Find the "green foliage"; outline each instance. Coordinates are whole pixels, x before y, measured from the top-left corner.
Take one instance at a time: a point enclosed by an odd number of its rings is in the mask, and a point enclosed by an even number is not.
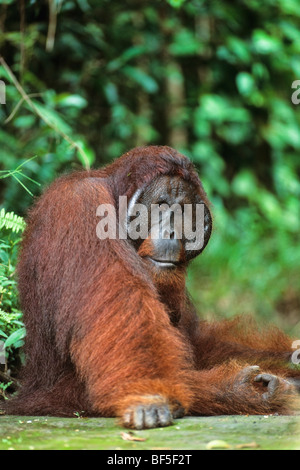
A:
[[[0,171],[0,179],[3,179],[11,177],[15,179],[25,190],[30,196],[34,196],[33,195],[26,185],[22,182],[22,178],[25,178],[28,182],[28,180],[37,185],[37,187],[41,185],[35,181],[34,180],[23,173],[23,166],[32,160],[37,157],[30,158],[32,159],[27,160],[17,167],[15,170],[11,171]],[[3,221],[3,226],[5,225]]]
[[[167,0],[168,3],[172,6],[176,8],[178,8],[182,6],[185,1],[186,0]]]
[[[25,227],[25,223],[23,218],[18,216],[12,212],[7,214],[3,208],[0,213],[0,230],[4,228],[9,229],[14,233],[19,233],[20,231],[24,231]]]
[[[107,163],[136,145],[167,144],[190,156],[196,166],[213,205],[215,229],[212,241],[204,254],[193,263],[189,284],[203,316],[228,316],[234,313],[255,313],[260,317],[271,319],[296,332],[300,309],[299,277],[300,163],[300,110],[291,103],[292,81],[300,78],[300,12],[298,0],[243,0],[239,2],[199,0],[154,0],[150,2],[110,2],[106,0],[71,0],[51,2],[56,7],[49,12],[48,2],[26,1],[23,13],[17,0],[0,0],[1,53],[9,67],[0,66],[0,79],[6,82],[6,106],[0,106],[0,171],[1,206],[22,216],[32,201],[31,193],[38,197],[42,188],[63,172]]]
[[[22,218],[13,213],[6,213],[3,208],[0,213],[0,340],[4,342],[5,349],[10,353],[14,353],[14,351],[22,346],[25,335],[25,329],[22,322],[22,314],[19,309],[17,286],[15,276],[15,272],[17,260],[17,256],[20,239],[17,234],[23,232],[25,228],[25,222]]]

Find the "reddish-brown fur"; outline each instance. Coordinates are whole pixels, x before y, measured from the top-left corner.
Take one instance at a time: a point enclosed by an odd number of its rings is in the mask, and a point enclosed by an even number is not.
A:
[[[169,147],[136,148],[102,170],[75,173],[58,179],[45,193],[30,212],[19,264],[19,289],[27,332],[26,347],[27,362],[23,372],[22,388],[18,395],[6,404],[6,411],[11,414],[72,416],[76,411],[91,416],[122,416],[133,404],[161,400],[175,410],[179,402],[189,414],[265,413],[288,410],[287,397],[279,393],[267,402],[263,400],[259,389],[239,379],[244,366],[259,364],[265,370],[285,376],[291,376],[288,366],[288,356],[293,341],[275,329],[260,333],[255,326],[237,319],[218,323],[207,323],[199,321],[185,291],[185,268],[179,269],[156,280],[146,268],[142,258],[128,240],[99,240],[96,235],[96,209],[101,203],[113,204],[117,209],[119,194],[131,197],[138,188],[150,182],[159,175],[178,175],[196,187],[204,201],[209,204],[197,175],[190,161]]]

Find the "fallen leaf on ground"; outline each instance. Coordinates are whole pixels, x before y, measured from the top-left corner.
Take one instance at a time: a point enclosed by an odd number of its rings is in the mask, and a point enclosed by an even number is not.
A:
[[[222,440],[212,440],[214,441],[210,441],[206,446],[207,451],[208,450],[217,449],[228,449],[232,447],[226,442]]]
[[[121,436],[123,440],[130,441],[141,441],[139,442],[147,441],[145,440],[147,439],[136,436],[131,432],[121,432]]]
[[[235,446],[236,449],[251,448],[257,448],[261,446],[255,442],[250,442],[252,443],[248,443],[240,444]]]

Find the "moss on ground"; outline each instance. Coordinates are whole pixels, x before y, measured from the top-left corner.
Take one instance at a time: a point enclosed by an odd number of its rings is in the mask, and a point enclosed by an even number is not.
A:
[[[300,416],[295,417],[279,416],[232,416],[189,418],[178,420],[171,427],[140,431],[134,431],[131,436],[127,431],[120,427],[115,419],[93,419],[77,418],[71,419],[47,417],[32,417],[0,416],[0,450],[70,450],[74,449],[83,450],[125,450],[166,449],[173,450],[178,449],[182,450],[218,448],[239,449],[262,449],[269,450],[274,449],[291,450],[300,449]],[[139,438],[144,440],[125,440],[129,438]]]

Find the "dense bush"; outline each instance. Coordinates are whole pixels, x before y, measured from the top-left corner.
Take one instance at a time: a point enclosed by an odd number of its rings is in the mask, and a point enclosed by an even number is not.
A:
[[[300,76],[300,12],[297,0],[242,0],[238,2],[230,0],[165,0],[114,2],[106,0],[52,0],[48,2],[17,0],[0,0],[0,45],[2,57],[0,77],[6,84],[6,106],[0,106],[0,171],[14,171],[29,159],[16,178],[0,179],[1,206],[22,216],[32,201],[31,193],[36,195],[60,173],[67,170],[105,164],[135,145],[168,144],[190,156],[195,163],[213,204],[215,219],[215,233],[209,248],[192,266],[189,283],[202,314],[207,317],[251,312],[263,318],[270,318],[296,333],[300,310],[299,290],[300,174],[300,109],[291,103],[292,82]],[[10,235],[6,231],[0,238],[7,247]],[[12,309],[2,302],[0,308],[11,315]]]
[[[19,309],[17,286],[15,275],[18,250],[20,239],[19,233],[23,232],[25,228],[25,223],[23,219],[13,213],[6,213],[3,208],[0,212],[0,228],[1,232],[0,245],[0,327],[1,354],[5,351],[10,354],[8,362],[10,367],[14,366],[21,359],[19,355],[16,358],[15,351],[23,345],[23,340],[26,334],[22,321],[22,314]]]

